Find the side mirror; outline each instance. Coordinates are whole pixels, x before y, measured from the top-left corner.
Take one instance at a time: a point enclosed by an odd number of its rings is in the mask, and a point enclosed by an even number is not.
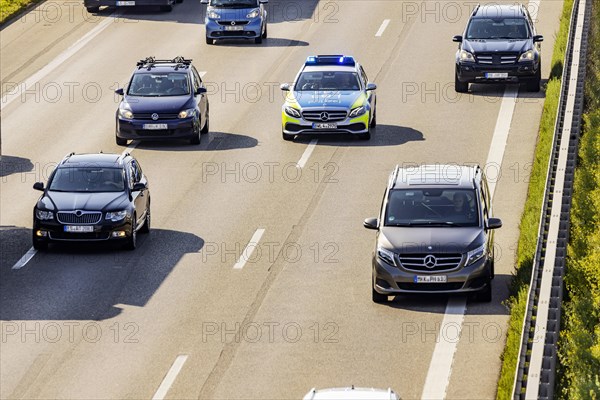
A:
[[[284,83],[280,85],[280,89],[283,91],[288,91],[290,90],[290,86],[289,83]]]
[[[196,94],[199,95],[206,93],[207,93],[207,89],[205,87],[201,87],[197,89]]]
[[[543,35],[534,35],[533,38],[533,42],[543,42],[544,38],[543,39]]]
[[[377,230],[379,227],[379,222],[377,218],[368,218],[364,220],[363,225],[364,227],[368,229]]]
[[[463,37],[460,35],[455,35],[452,40],[454,41],[452,42],[456,42],[461,43],[463,41]]]
[[[209,0],[200,0],[201,5],[202,4],[206,4],[207,5],[209,4]]]
[[[124,95],[124,91],[123,88],[118,88],[120,89],[115,90],[115,93],[122,96]]]
[[[377,85],[373,83],[367,83],[366,90],[369,91],[375,90],[377,89]]]
[[[132,191],[139,191],[143,190],[147,188],[147,186],[146,184],[141,182],[134,183],[134,187],[133,185]]]
[[[502,221],[500,220],[502,219],[490,217],[492,218],[489,218],[486,224],[487,229],[497,229],[502,227]]]
[[[33,185],[33,189],[41,191],[45,191],[43,182],[35,182]]]

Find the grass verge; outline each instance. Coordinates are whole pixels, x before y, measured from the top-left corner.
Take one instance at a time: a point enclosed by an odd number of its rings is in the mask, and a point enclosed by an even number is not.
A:
[[[546,176],[553,139],[555,118],[557,113],[563,66],[573,0],[564,0],[559,29],[555,42],[551,63],[551,72],[546,89],[546,93],[534,159],[528,190],[528,194],[520,224],[520,233],[517,251],[515,271],[511,282],[510,293],[507,303],[510,309],[510,314],[506,345],[501,357],[502,365],[498,385],[497,398],[502,400],[512,398],[512,391],[519,354],[523,319],[525,313],[533,262],[537,244],[538,230],[546,180]]]
[[[0,0],[0,27],[2,27],[5,23],[28,7],[31,4],[40,2],[44,0]]]

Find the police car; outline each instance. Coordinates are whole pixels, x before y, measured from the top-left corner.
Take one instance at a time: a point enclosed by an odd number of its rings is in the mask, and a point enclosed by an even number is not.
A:
[[[311,134],[332,134],[345,133],[354,135],[364,140],[370,139],[372,129],[376,124],[376,85],[368,81],[367,76],[362,66],[351,56],[337,55],[320,55],[308,57],[292,85],[286,83],[281,85],[281,90],[287,92],[285,102],[282,107],[282,135],[284,140],[292,140],[296,135]]]

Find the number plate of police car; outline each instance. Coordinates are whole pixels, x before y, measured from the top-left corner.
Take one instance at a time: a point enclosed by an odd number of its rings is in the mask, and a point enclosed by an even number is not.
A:
[[[68,226],[64,226],[64,231],[67,232],[93,232],[94,228],[93,226],[84,226],[70,225],[66,225]]]
[[[447,276],[442,275],[432,276],[421,276],[418,275],[414,276],[414,282],[417,283],[446,283],[447,281]]]
[[[314,123],[313,125],[313,129],[337,129],[337,124],[335,123]]]
[[[117,1],[116,4],[118,6],[135,6],[135,1]]]
[[[167,129],[167,124],[143,124],[143,129],[152,130],[156,130]]]
[[[508,78],[508,73],[485,73],[485,78],[492,79],[503,79]]]

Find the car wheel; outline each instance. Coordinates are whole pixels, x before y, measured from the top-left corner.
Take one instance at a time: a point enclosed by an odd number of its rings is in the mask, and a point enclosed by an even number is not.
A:
[[[38,251],[43,251],[47,250],[48,246],[48,243],[44,241],[41,241],[37,240],[34,238],[32,242],[33,242],[33,248]]]
[[[371,121],[370,125],[372,128],[376,127],[377,123],[377,120],[376,107],[373,112],[373,117]]]
[[[214,40],[208,37],[206,37],[206,44],[211,45],[214,43]]]
[[[378,293],[373,287],[372,290],[372,301],[376,303],[384,303],[388,302],[388,296],[383,294]]]
[[[194,134],[190,140],[190,144],[192,145],[196,145],[200,144],[201,140],[201,132],[199,127],[195,129]]]
[[[99,6],[94,6],[90,7],[86,7],[87,12],[90,13],[95,13],[99,12],[100,8]]]
[[[369,130],[365,133],[358,134],[358,138],[361,140],[370,140],[371,136],[371,130],[369,127]]]
[[[140,232],[145,233],[150,233],[151,225],[151,214],[150,205],[149,203],[148,208],[146,213],[146,217],[145,219],[144,224],[141,229],[140,227]]]
[[[267,38],[267,29],[268,25],[266,23],[265,25],[265,29],[263,35],[262,33],[262,38],[265,39]]]
[[[184,1],[182,0],[176,0],[176,3],[181,3]]]
[[[527,91],[530,92],[539,92],[541,87],[541,69],[538,68],[538,71],[533,79],[527,82],[526,87]]]
[[[459,93],[464,93],[468,92],[468,86],[469,86],[468,82],[461,82],[458,77],[458,75],[455,71],[455,91]]]
[[[171,12],[173,9],[173,4],[167,4],[169,5],[164,5],[160,7],[161,11],[167,12]]]
[[[126,249],[131,250],[135,250],[137,246],[137,235],[136,224],[137,218],[135,214],[133,216],[132,227],[132,231],[129,238],[127,239],[126,248]]]
[[[491,278],[487,283],[485,288],[479,292],[477,294],[477,299],[481,302],[483,302],[488,303],[492,301],[492,291]]]
[[[200,130],[201,134],[208,134],[209,132],[209,120],[208,111],[207,109],[207,114],[204,127]]]
[[[283,140],[287,141],[291,141],[293,140],[295,135],[291,134],[288,134],[282,131],[282,136]]]
[[[263,39],[262,35],[259,36],[254,39],[255,44],[261,44]]]
[[[124,139],[117,137],[116,138],[116,144],[120,146],[126,146],[128,141],[126,140],[128,139]]]

